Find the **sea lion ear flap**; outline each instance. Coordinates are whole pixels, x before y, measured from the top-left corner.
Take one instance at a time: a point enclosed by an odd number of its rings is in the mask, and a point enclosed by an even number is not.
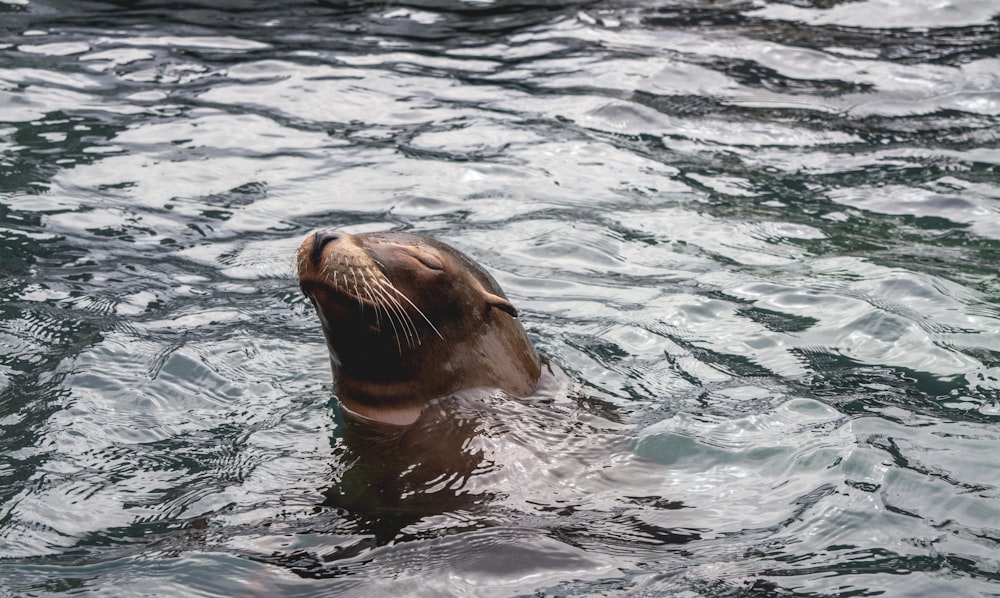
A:
[[[507,313],[513,317],[517,318],[518,314],[517,310],[510,301],[503,297],[490,293],[485,293],[485,297],[487,302],[490,307],[495,308]]]

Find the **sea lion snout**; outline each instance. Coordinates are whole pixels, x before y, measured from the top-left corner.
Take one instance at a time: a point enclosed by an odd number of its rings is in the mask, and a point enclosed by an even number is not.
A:
[[[311,249],[309,255],[309,259],[314,266],[318,266],[322,260],[323,254],[323,250],[328,244],[340,241],[345,237],[345,233],[334,231],[318,231],[313,236]]]

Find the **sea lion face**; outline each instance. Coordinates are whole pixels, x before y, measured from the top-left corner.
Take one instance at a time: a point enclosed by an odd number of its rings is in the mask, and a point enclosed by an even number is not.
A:
[[[491,276],[469,258],[444,243],[419,235],[403,233],[372,233],[356,235],[324,231],[308,236],[299,247],[297,261],[301,288],[314,305],[322,323],[337,380],[337,396],[347,408],[363,416],[390,423],[412,424],[427,401],[467,388],[492,387],[523,397],[534,390],[540,371],[539,358],[518,321],[516,311]]]

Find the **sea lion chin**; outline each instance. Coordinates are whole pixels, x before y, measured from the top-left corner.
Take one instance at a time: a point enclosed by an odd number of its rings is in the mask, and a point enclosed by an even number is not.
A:
[[[357,234],[323,231],[309,235],[298,248],[297,263],[300,286],[317,311],[330,353],[338,398],[347,411],[381,423],[408,425],[414,422],[428,402],[472,388],[498,389],[517,397],[529,396],[537,387],[542,364],[517,317],[517,311],[491,276],[467,256],[440,241],[417,234],[390,232]]]

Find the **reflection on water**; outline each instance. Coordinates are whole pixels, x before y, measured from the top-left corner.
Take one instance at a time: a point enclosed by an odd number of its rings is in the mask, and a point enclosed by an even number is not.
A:
[[[367,594],[487,595],[979,594],[996,592],[1000,510],[995,459],[1000,395],[1000,244],[1000,9],[990,0],[751,3],[511,2],[226,2],[0,0],[0,439],[0,592],[206,595]],[[450,402],[405,434],[374,437],[342,421],[330,391],[328,358],[318,323],[291,276],[294,248],[316,228],[410,229],[438,236],[484,263],[515,303],[533,340],[571,376],[537,402],[490,396]]]

